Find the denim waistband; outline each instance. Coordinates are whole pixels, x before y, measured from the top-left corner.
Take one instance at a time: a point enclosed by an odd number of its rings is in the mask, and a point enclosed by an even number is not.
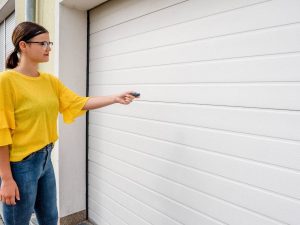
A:
[[[52,150],[52,149],[54,145],[55,144],[51,143],[47,145],[40,150],[44,149],[48,150]]]
[[[52,150],[54,146],[54,145],[55,144],[51,143],[49,144],[48,144],[42,148],[30,154],[24,158],[23,157],[22,161],[28,159],[30,156],[39,152],[47,152]]]
[[[53,143],[50,143],[40,149],[36,150],[38,151],[32,152],[35,153],[41,151],[51,150],[53,147]]]

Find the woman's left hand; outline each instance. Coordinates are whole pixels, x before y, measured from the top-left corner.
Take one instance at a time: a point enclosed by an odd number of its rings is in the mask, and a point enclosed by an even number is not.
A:
[[[135,97],[132,95],[130,94],[134,92],[130,91],[128,92],[126,92],[116,96],[115,101],[117,103],[118,103],[126,105],[130,104],[136,97]]]

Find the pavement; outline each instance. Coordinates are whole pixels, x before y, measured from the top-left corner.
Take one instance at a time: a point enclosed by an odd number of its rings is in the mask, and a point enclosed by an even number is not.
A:
[[[30,224],[31,225],[38,225],[38,223],[36,217],[33,215],[35,214],[33,214]],[[76,225],[93,225],[93,224],[87,221],[83,221],[85,222],[82,222]],[[0,215],[0,225],[4,225],[3,221]]]

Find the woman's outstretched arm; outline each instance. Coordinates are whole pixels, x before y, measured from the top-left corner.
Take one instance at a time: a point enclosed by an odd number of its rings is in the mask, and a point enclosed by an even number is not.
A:
[[[106,96],[90,97],[82,109],[85,110],[90,110],[99,108],[103,107],[116,103],[124,104],[126,105],[132,102],[136,97],[135,97],[130,93],[134,93],[132,92],[127,92],[117,95]]]

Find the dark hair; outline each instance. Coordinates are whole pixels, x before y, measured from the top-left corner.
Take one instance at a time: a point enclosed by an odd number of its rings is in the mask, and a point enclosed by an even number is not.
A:
[[[25,42],[38,35],[44,33],[48,33],[48,31],[42,26],[38,24],[31,22],[23,22],[19,24],[15,27],[15,28],[12,35],[12,42],[15,48],[14,49],[12,53],[7,57],[6,62],[6,68],[12,69],[16,67],[17,66],[19,62],[18,53],[20,53],[19,44],[20,41],[25,41]]]

